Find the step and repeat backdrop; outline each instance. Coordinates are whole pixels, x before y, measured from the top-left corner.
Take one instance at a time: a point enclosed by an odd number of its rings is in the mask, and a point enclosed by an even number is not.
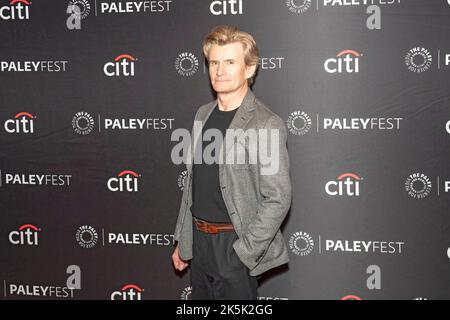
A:
[[[290,254],[289,264],[265,274],[260,283],[259,300],[272,299],[450,299],[450,38],[450,0],[183,0],[127,1],[83,0],[0,0],[0,299],[190,299],[189,270],[178,274],[172,266],[173,237],[185,176],[185,167],[171,162],[172,132],[179,128],[191,128],[197,107],[214,99],[202,50],[202,39],[217,24],[231,24],[254,35],[260,50],[260,62],[253,92],[284,120],[287,127],[293,189],[292,207],[282,229]]]

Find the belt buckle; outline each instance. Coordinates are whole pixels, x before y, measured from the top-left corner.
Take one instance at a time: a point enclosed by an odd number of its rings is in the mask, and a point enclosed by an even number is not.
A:
[[[215,226],[208,224],[206,224],[206,228],[207,232],[213,234],[217,234],[218,232],[217,228]]]
[[[219,233],[219,231],[217,227],[205,221],[195,219],[196,224],[199,230],[206,232],[206,233],[215,234]]]

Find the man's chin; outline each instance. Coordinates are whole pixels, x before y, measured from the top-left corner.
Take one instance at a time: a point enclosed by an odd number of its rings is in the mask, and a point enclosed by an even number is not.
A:
[[[232,92],[233,90],[230,88],[225,88],[221,86],[215,86],[217,87],[213,87],[214,91],[217,93],[223,94]]]

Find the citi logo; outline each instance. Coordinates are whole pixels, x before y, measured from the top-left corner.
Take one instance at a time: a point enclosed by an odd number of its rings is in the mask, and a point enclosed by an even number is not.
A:
[[[325,186],[325,190],[328,195],[335,196],[337,195],[342,196],[346,195],[349,196],[360,196],[360,187],[359,185],[362,178],[357,175],[353,173],[344,173],[337,177],[337,181],[331,181],[327,182]]]
[[[117,177],[110,178],[107,183],[108,189],[111,191],[116,192],[120,191],[121,192],[138,192],[138,177],[142,176],[133,171],[129,170],[125,170],[120,172]]]
[[[9,6],[7,5],[0,7],[0,19],[5,20],[26,20],[30,19],[30,11],[29,6],[31,2],[24,0],[12,0],[9,4]]]
[[[240,14],[239,15],[243,14],[243,7],[242,0],[216,0],[218,1],[213,1],[210,5],[210,12],[214,15],[225,15],[229,14],[236,15]]]
[[[355,295],[348,295],[343,297],[339,300],[364,300],[360,297]]]
[[[138,59],[128,54],[123,54],[116,57],[113,62],[109,62],[104,65],[104,74],[110,77],[115,76],[124,76],[126,77],[135,75],[135,68],[134,64]]]
[[[31,114],[27,112],[20,112],[14,116],[14,119],[12,119],[5,121],[4,127],[7,133],[34,133],[34,126],[33,122],[36,117]]]
[[[359,58],[363,55],[353,50],[343,50],[336,55],[336,58],[331,58],[326,60],[324,64],[325,70],[329,73],[359,73]]]
[[[31,224],[25,224],[20,227],[19,227],[18,231],[13,231],[9,233],[9,241],[14,245],[28,245],[37,246],[38,244],[38,233],[42,230]]]
[[[111,294],[111,300],[142,300],[142,293],[144,290],[138,286],[134,284],[129,284],[124,286],[119,290],[121,291],[116,291]]]

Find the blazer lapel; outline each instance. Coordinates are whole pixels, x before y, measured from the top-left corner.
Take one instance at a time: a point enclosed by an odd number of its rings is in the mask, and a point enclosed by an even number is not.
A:
[[[228,129],[232,129],[234,130],[241,129],[245,130],[246,126],[253,116],[253,112],[255,109],[255,96],[249,87],[247,92],[230,125]],[[199,125],[193,129],[190,149],[188,155],[190,156],[190,160],[192,160],[188,162],[187,169],[191,173],[194,159],[194,155],[196,151],[196,141],[201,138],[202,132],[203,127],[206,122],[215,108],[217,104],[217,100],[216,100],[209,103],[204,112],[198,114],[195,120]],[[226,152],[234,145],[232,143],[226,146]],[[219,154],[222,156],[223,148],[224,143],[222,143]],[[238,136],[238,139],[243,133],[242,131]],[[195,152],[190,152],[192,149]]]
[[[216,100],[209,103],[204,112],[198,114],[194,120],[194,125],[193,129],[191,133],[191,143],[189,147],[188,156],[190,157],[190,161],[188,161],[187,166],[188,173],[192,172],[192,168],[194,161],[194,157],[196,150],[196,143],[199,138],[201,138],[202,132],[203,127],[209,117],[217,104]],[[194,152],[191,151],[194,150]]]
[[[255,96],[249,87],[246,95],[243,100],[242,104],[238,109],[228,129],[238,130],[236,129],[242,129],[237,138],[239,138],[243,133],[248,123],[254,115],[253,111],[255,110]],[[229,150],[235,143],[230,144],[226,145],[226,155]],[[220,152],[222,153],[223,149],[223,144]]]

